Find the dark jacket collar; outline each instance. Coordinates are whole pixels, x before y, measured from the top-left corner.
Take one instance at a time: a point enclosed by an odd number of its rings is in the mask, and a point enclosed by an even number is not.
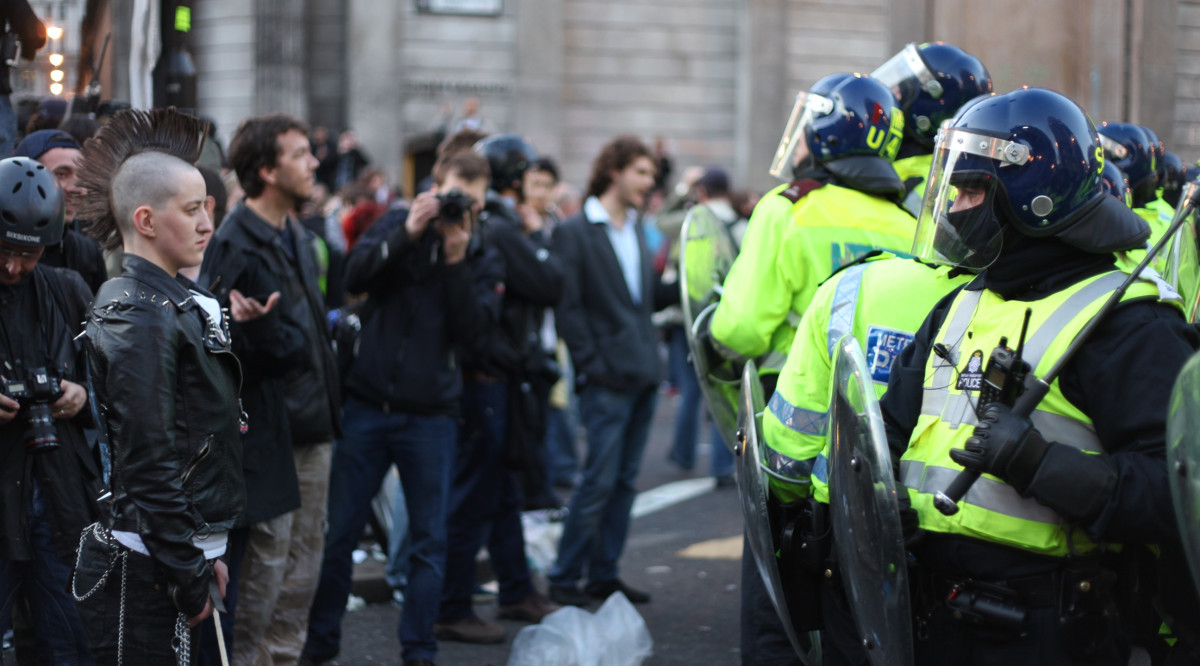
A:
[[[243,202],[239,202],[227,217],[225,224],[232,223],[239,225],[251,238],[262,244],[269,244],[279,237],[280,230],[267,222],[251,209]],[[285,219],[285,224],[290,227],[294,221],[289,214]]]
[[[185,276],[172,277],[165,270],[148,260],[136,255],[127,253],[122,257],[123,276],[131,278],[145,285],[156,293],[166,297],[179,309],[189,309],[195,305],[189,290],[193,289],[206,293]]]

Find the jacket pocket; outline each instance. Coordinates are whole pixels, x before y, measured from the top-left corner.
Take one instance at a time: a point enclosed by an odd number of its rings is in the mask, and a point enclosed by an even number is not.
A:
[[[185,469],[182,475],[182,481],[185,486],[199,467],[211,454],[214,444],[214,436],[209,434],[205,439],[199,451]]]

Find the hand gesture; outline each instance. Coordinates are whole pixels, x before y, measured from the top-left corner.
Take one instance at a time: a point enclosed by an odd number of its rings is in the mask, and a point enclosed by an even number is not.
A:
[[[236,288],[230,291],[230,315],[235,322],[242,323],[256,319],[270,312],[278,302],[281,296],[279,291],[272,292],[264,305],[255,299],[243,296]]]

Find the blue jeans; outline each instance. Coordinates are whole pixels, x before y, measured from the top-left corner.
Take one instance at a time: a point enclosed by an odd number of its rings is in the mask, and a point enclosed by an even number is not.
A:
[[[472,615],[472,596],[475,586],[475,557],[482,545],[487,544],[492,567],[500,586],[499,605],[516,605],[534,591],[526,558],[521,519],[522,497],[516,475],[506,464],[508,389],[503,383],[467,381],[464,386],[462,405],[464,426],[460,440],[452,489],[448,528],[449,544],[446,565],[446,576],[438,622],[451,623]]]
[[[668,332],[670,373],[677,383],[679,394],[673,440],[669,458],[683,469],[691,471],[695,466],[696,450],[699,428],[700,406],[702,399],[698,377],[690,360],[685,331],[682,327],[672,327]],[[731,476],[734,471],[733,455],[714,424],[711,429],[710,471],[713,477]]]
[[[619,392],[596,386],[586,386],[579,394],[582,415],[587,434],[587,456],[581,485],[572,495],[556,562],[548,577],[553,586],[573,586],[583,575],[586,564],[588,581],[595,584],[617,578],[617,562],[623,550],[630,523],[630,513],[636,494],[635,483],[646,444],[657,395],[657,385],[633,392]]]
[[[407,501],[412,549],[405,605],[398,630],[404,660],[435,659],[438,647],[432,631],[437,614],[443,585],[446,549],[446,515],[457,428],[454,418],[385,412],[351,396],[345,403],[343,417],[344,439],[335,445],[331,469],[327,536],[319,586],[310,612],[306,654],[320,656],[335,654],[340,646],[341,622],[351,587],[352,555],[368,519],[369,507],[391,465],[395,464],[401,475],[401,485]]]
[[[394,483],[396,487],[392,510],[392,522],[388,544],[388,563],[384,578],[393,590],[403,590],[407,589],[410,549],[408,510],[403,490],[403,486],[398,477],[389,476],[387,483]]]
[[[26,510],[34,559],[30,561],[15,561],[0,557],[0,635],[11,627],[13,608],[19,593],[23,591],[30,610],[30,622],[34,628],[35,644],[39,666],[89,665],[93,663],[86,634],[74,600],[69,592],[73,563],[64,563],[56,554],[52,538],[52,530],[39,483],[34,479],[32,499]]]

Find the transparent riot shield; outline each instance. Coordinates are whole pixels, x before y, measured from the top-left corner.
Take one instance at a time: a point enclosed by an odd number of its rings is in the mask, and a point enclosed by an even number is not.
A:
[[[1180,294],[1184,298],[1185,314],[1192,323],[1200,322],[1200,244],[1200,235],[1197,228],[1199,224],[1197,214],[1193,213],[1178,230],[1163,253],[1166,257],[1164,277]],[[1194,181],[1185,185],[1184,194],[1180,199],[1180,206],[1186,205],[1194,188],[1200,187],[1200,183]]]
[[[742,387],[737,404],[735,446],[739,491],[746,533],[756,566],[793,648],[805,666],[811,663],[808,653],[812,646],[813,636],[798,633],[792,618],[791,603],[819,603],[819,599],[789,599],[785,592],[786,573],[781,571],[779,556],[782,531],[777,510],[769,502],[769,482],[761,436],[761,424],[765,403],[755,363],[749,360],[743,370]]]
[[[1189,360],[1180,374],[1172,391],[1167,424],[1167,457],[1169,482],[1177,520],[1193,579],[1200,594],[1200,355],[1196,355]]]
[[[737,254],[730,235],[722,221],[707,206],[695,205],[684,220],[681,235],[680,278],[681,304],[691,357],[708,410],[725,441],[732,447],[735,425],[739,378],[729,367],[713,367],[710,354],[703,347],[704,343],[699,337],[707,330],[719,299],[721,286]]]
[[[913,663],[913,636],[905,551],[891,462],[882,418],[865,357],[858,341],[847,334],[837,343],[834,372],[833,397],[829,421],[830,509],[839,564],[858,629],[873,666],[905,666]]]

